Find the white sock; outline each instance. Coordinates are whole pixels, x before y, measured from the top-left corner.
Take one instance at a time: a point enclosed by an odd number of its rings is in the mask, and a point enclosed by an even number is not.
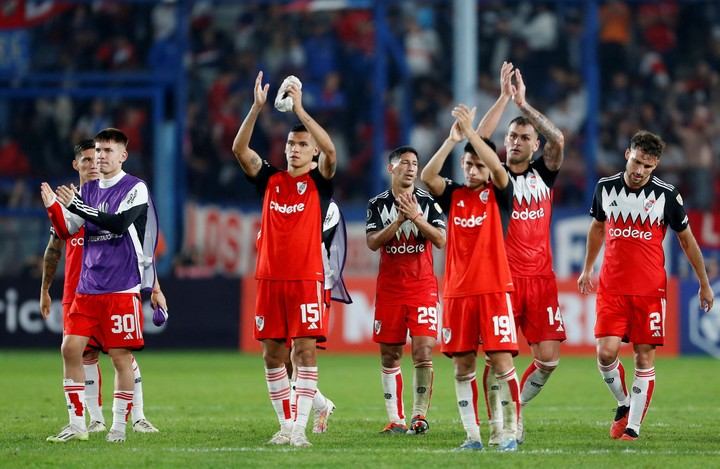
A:
[[[271,369],[265,368],[266,381],[271,402],[277,415],[280,426],[283,430],[290,431],[293,425],[290,403],[290,383],[288,379],[286,367],[283,367]]]
[[[127,421],[131,413],[133,405],[133,397],[134,391],[127,391],[115,390],[114,395],[112,411],[113,411],[113,421],[111,430],[118,431],[124,433],[126,432]]]
[[[515,368],[514,367],[505,373],[496,375],[499,386],[499,395],[502,407],[503,421],[503,434],[515,438],[517,430],[517,421],[520,410],[519,405],[519,384]]]
[[[132,412],[132,423],[133,423],[146,418],[144,414],[144,403],[142,387],[142,379],[138,363],[136,361],[134,355],[132,358],[132,362],[134,377],[134,394]]]
[[[499,386],[495,374],[495,370],[490,361],[487,357],[483,374],[483,386],[487,411],[488,415],[489,424],[499,430],[502,430],[503,424],[503,416],[501,402],[499,395]]]
[[[313,410],[322,410],[325,406],[327,403],[326,397],[322,394],[318,387],[317,387],[313,400]]]
[[[434,373],[432,365],[432,361],[424,361],[415,364],[413,379],[414,398],[412,412],[412,416],[422,415],[426,417],[430,406]]]
[[[382,383],[384,394],[386,408],[390,423],[405,425],[405,419],[403,399],[403,380],[400,366],[393,368],[387,368],[382,366]]]
[[[296,414],[297,403],[296,390],[296,382],[291,381],[290,386],[290,409],[293,422],[294,421]]]
[[[102,411],[102,397],[101,393],[102,379],[97,357],[93,360],[87,361],[83,360],[83,365],[85,376],[85,398],[84,400],[86,408],[90,417],[90,421],[98,421],[104,423],[105,421]]]
[[[475,441],[481,441],[479,420],[477,408],[478,392],[476,377],[476,372],[465,375],[455,375],[455,388],[458,408],[463,426],[467,433],[467,437]]]
[[[521,391],[520,400],[523,406],[539,394],[542,389],[557,366],[560,361],[544,362],[537,360],[533,360],[524,373],[521,380],[520,387]]]
[[[610,391],[617,401],[619,406],[628,406],[630,402],[625,382],[625,371],[623,366],[618,357],[612,364],[605,366],[598,362],[598,368],[604,380]]]
[[[69,423],[74,425],[83,430],[87,429],[84,413],[84,399],[85,387],[84,382],[75,382],[70,379],[64,379],[63,382],[64,393],[66,401],[69,417]]]
[[[640,428],[652,399],[655,383],[655,372],[654,367],[649,369],[636,369],[632,388],[633,392],[630,398],[630,407],[627,428],[634,429],[638,435],[640,432]]]
[[[306,367],[298,366],[298,376],[296,388],[297,404],[297,411],[293,427],[293,433],[305,433],[317,387],[318,375],[318,370],[317,366],[313,367]]]

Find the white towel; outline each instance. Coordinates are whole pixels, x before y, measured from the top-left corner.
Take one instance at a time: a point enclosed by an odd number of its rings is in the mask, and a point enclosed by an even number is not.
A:
[[[287,96],[286,92],[289,85],[293,84],[297,85],[299,89],[302,89],[302,84],[298,78],[292,75],[290,75],[283,81],[278,91],[274,104],[276,109],[282,112],[291,112],[293,109],[293,102],[291,97]]]

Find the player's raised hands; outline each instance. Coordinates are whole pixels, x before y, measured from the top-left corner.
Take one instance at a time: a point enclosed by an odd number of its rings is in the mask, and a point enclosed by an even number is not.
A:
[[[50,187],[48,183],[42,181],[41,186],[41,197],[46,208],[50,206],[54,203],[56,199],[56,195],[54,191]]]
[[[58,201],[66,207],[70,205],[75,195],[78,191],[74,184],[71,184],[70,187],[63,185],[58,187],[56,192]]]
[[[262,85],[263,73],[261,70],[257,76],[255,81],[254,92],[254,101],[253,105],[259,108],[263,106],[267,99],[269,88],[269,84]]]
[[[501,69],[500,79],[500,83],[501,95],[506,96],[511,98],[516,95],[517,91],[516,87],[512,84],[512,78],[514,74],[513,68],[513,64],[510,62],[503,62]]]
[[[515,85],[515,92],[513,96],[513,100],[518,107],[522,106],[525,102],[526,98],[526,87],[523,80],[521,73],[519,69],[514,69]]]
[[[292,110],[297,114],[302,108],[302,92],[301,88],[294,83],[290,83],[287,88],[286,92],[287,96],[291,98],[293,102],[293,106]]]
[[[461,141],[465,138],[461,129],[457,121],[457,119],[453,124],[450,130],[449,136],[449,140],[455,144],[459,143]]]
[[[452,112],[452,116],[455,117],[459,128],[461,131],[464,137],[468,138],[472,132],[474,134],[473,121],[476,113],[476,109],[474,106],[471,110],[466,104],[460,104],[454,108]]]

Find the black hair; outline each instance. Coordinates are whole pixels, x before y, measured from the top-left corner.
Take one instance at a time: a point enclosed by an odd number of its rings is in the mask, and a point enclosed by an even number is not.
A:
[[[466,153],[470,153],[477,156],[477,153],[471,143],[468,141],[465,146],[464,148],[464,152]],[[496,146],[490,139],[485,137],[481,137],[482,140],[491,148],[493,152],[496,152]]]
[[[127,136],[121,130],[114,128],[106,128],[97,133],[94,138],[94,142],[112,142],[119,143],[126,147],[127,147],[129,140]]]
[[[391,152],[388,157],[388,163],[393,164],[394,162],[399,160],[402,155],[409,152],[414,154],[418,159],[418,152],[413,147],[407,146],[400,146]]]
[[[653,157],[660,158],[665,147],[665,143],[661,137],[653,133],[646,130],[640,130],[632,136],[630,146],[631,150],[640,149],[646,154]]]
[[[90,139],[83,139],[74,146],[74,154],[73,159],[77,158],[80,155],[86,150],[95,148],[95,144],[94,140]]]

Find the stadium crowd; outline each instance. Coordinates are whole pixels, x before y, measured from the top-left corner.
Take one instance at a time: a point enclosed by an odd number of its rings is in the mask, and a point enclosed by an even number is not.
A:
[[[230,149],[233,137],[252,95],[252,82],[259,69],[275,87],[290,73],[302,78],[307,107],[328,130],[338,150],[338,199],[352,202],[365,201],[373,178],[373,121],[369,104],[373,91],[373,62],[376,52],[374,19],[370,10],[306,11],[303,3],[194,3],[190,16],[189,50],[180,52],[175,40],[176,16],[173,3],[122,5],[112,2],[79,4],[31,29],[30,72],[109,72],[168,71],[181,59],[187,65],[188,93],[184,156],[189,197],[202,200],[235,201],[249,191]],[[720,5],[714,2],[665,0],[645,3],[610,0],[600,5],[598,52],[600,78],[599,137],[594,175],[587,171],[588,157],[584,153],[587,90],[583,77],[592,61],[583,56],[583,6],[574,2],[484,2],[478,5],[480,67],[475,105],[483,113],[498,95],[498,71],[503,60],[513,61],[532,85],[532,98],[563,131],[566,143],[566,162],[554,196],[559,206],[583,207],[588,177],[612,174],[622,168],[624,150],[629,137],[641,127],[661,134],[668,143],[659,176],[681,188],[691,209],[717,209],[720,124],[716,117],[720,108]],[[68,180],[65,148],[111,124],[124,130],[130,138],[134,174],[152,180],[152,129],[148,102],[140,99],[73,99],[63,96],[0,101],[0,205],[8,207],[26,207],[38,204],[34,183],[39,177]],[[444,138],[449,110],[454,104],[451,88],[452,12],[447,2],[405,3],[390,5],[387,20],[397,44],[404,50],[407,69],[391,63],[385,110],[387,149],[407,143],[419,150],[421,166]],[[282,158],[285,116],[266,109],[254,137],[258,151],[272,159]],[[408,141],[401,141],[401,119],[412,121]],[[400,93],[410,83],[410,109],[406,109]],[[504,126],[492,138],[499,145]]]

